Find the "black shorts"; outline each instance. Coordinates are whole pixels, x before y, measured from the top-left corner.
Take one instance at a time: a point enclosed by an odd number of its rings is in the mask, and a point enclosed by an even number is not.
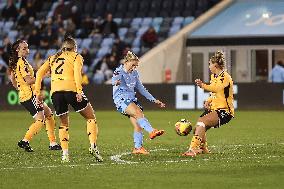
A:
[[[87,98],[83,93],[82,96],[83,97],[81,102],[78,102],[76,96],[77,93],[76,92],[68,91],[57,91],[53,93],[51,99],[52,97],[52,102],[55,110],[56,116],[60,116],[65,114],[69,112],[68,109],[68,105],[71,105],[76,112],[79,112],[85,109],[87,106],[89,102]]]
[[[35,96],[31,96],[33,97],[28,100],[20,103],[25,107],[25,109],[29,111],[29,112],[32,116],[34,118],[37,114],[38,112],[43,111],[43,106],[41,105],[37,105],[36,102],[36,98]]]
[[[227,123],[231,120],[233,116],[228,113],[224,110],[214,110],[217,112],[219,119],[219,123],[215,126],[214,127],[214,128],[218,128],[222,125],[226,124]],[[211,112],[213,111],[211,111],[206,109],[202,114],[200,117],[202,117]]]

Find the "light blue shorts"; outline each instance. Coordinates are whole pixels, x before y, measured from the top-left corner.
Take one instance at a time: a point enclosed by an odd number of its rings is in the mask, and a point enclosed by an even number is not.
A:
[[[136,98],[134,99],[123,99],[123,98],[116,103],[117,111],[118,111],[122,114],[129,117],[129,116],[125,111],[129,104],[133,102],[134,103],[143,111],[143,107],[141,105],[137,100]]]

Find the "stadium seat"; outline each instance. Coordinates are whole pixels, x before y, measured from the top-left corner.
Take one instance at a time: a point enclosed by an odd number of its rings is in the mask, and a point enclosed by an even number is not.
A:
[[[161,24],[163,21],[163,17],[156,17],[154,18],[153,19],[152,24],[153,26],[157,25],[161,25]]]
[[[132,47],[140,47],[141,43],[141,37],[136,37],[133,42],[132,45]]]
[[[128,30],[128,28],[126,28],[122,27],[124,28],[119,28],[118,33],[120,39],[124,39],[125,36]]]
[[[170,28],[169,35],[170,36],[174,35],[176,33],[180,30],[180,25],[174,25],[174,26]]]
[[[144,26],[140,28],[137,33],[136,36],[139,37],[144,34],[149,27],[148,26]]]
[[[172,25],[181,25],[183,23],[184,19],[184,17],[175,17],[173,21]]]
[[[97,53],[96,58],[101,58],[107,54],[108,53],[110,53],[110,48],[106,46],[105,46],[101,48],[100,48],[98,52]]]
[[[113,18],[114,22],[116,22],[119,27],[122,21],[122,18],[114,18],[114,20]]]
[[[152,24],[152,20],[154,20],[150,17],[146,17],[144,18],[143,19],[143,20],[141,24],[142,27],[146,26],[150,26]]]
[[[131,28],[133,28],[138,29],[140,26],[142,22],[142,18],[138,17],[136,18],[134,18],[131,23]]]
[[[48,50],[47,50],[46,54],[46,58],[56,53],[58,51],[55,49],[50,49]]]
[[[81,44],[81,47],[84,48],[90,48],[92,41],[92,39],[90,38],[87,38],[83,39],[83,40]]]
[[[113,38],[104,38],[102,42],[101,47],[111,47],[112,46],[114,41],[113,42]]]
[[[188,17],[186,17],[183,22],[183,26],[190,24],[192,21],[193,23],[194,17],[190,16]]]
[[[137,55],[139,56],[140,52],[140,47],[132,47],[132,51]]]

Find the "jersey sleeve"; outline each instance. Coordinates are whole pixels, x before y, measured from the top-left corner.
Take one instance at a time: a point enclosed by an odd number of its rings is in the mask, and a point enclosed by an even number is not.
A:
[[[83,57],[79,54],[77,54],[74,60],[74,76],[76,87],[76,89],[78,94],[82,93],[82,73],[83,61]]]
[[[214,81],[208,85],[207,84],[203,84],[202,87],[204,90],[212,92],[217,92],[223,89],[227,86],[229,85],[229,81],[228,77],[224,76],[226,77],[222,77],[218,78]]]
[[[113,74],[112,79],[112,85],[114,86],[119,79],[120,81],[122,77],[121,70],[117,69],[116,69]]]
[[[37,72],[36,76],[35,87],[35,95],[39,95],[41,90],[41,84],[42,80],[45,75],[50,69],[49,60],[46,60],[42,66],[41,66]]]
[[[141,82],[139,78],[139,76],[137,72],[137,77],[136,88],[139,92],[141,95],[142,95],[147,99],[152,102],[154,102],[156,100],[144,86]]]

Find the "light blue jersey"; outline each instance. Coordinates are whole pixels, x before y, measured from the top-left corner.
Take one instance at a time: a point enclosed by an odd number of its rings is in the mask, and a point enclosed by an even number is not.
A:
[[[272,70],[270,77],[270,80],[275,83],[283,83],[284,81],[284,67],[279,65],[275,65],[275,66]]]
[[[143,85],[139,79],[139,75],[137,71],[135,70],[129,73],[128,73],[123,69],[123,65],[121,65],[114,71],[112,79],[113,91],[113,99],[116,106],[117,110],[121,112],[121,113],[125,113],[125,110],[128,105],[132,102],[137,102],[136,94],[135,89],[142,95],[150,101],[153,102],[156,100]],[[116,86],[115,84],[119,79],[120,83],[120,84]]]

